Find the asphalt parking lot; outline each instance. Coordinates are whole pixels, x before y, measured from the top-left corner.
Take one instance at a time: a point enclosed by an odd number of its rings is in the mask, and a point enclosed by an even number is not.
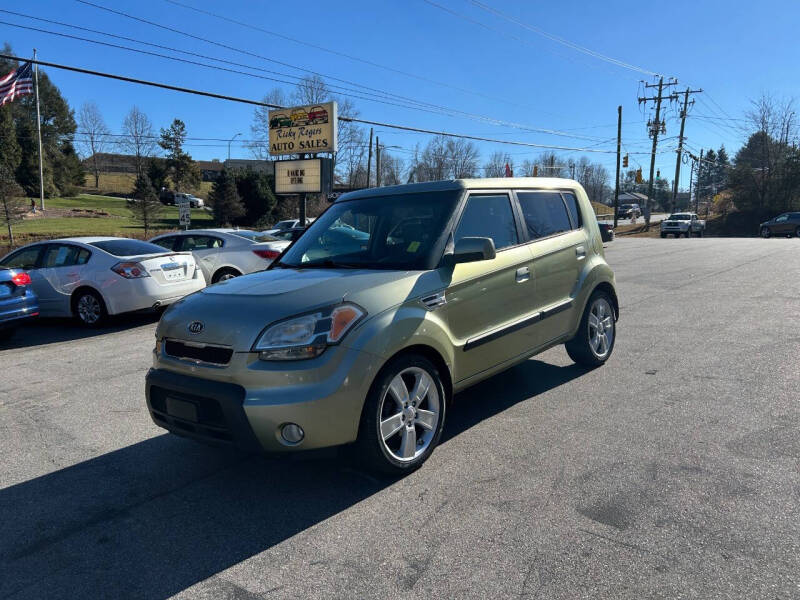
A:
[[[379,480],[332,456],[301,460],[269,460],[206,447],[165,434],[148,419],[143,396],[144,375],[149,365],[155,320],[144,316],[118,320],[112,328],[92,335],[64,321],[35,324],[0,351],[0,597],[27,598],[416,598],[800,598],[800,332],[800,239],[622,239],[610,243],[606,256],[616,271],[622,309],[615,352],[606,367],[590,372],[572,365],[562,348],[553,349],[456,397],[441,445],[422,469],[400,481]]]

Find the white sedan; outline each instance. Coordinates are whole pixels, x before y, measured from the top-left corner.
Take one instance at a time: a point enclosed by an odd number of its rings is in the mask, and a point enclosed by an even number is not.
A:
[[[138,240],[113,237],[75,237],[35,243],[23,247],[0,259],[0,266],[26,270],[31,278],[33,289],[39,299],[40,316],[53,317],[75,316],[85,325],[93,327],[100,325],[108,315],[156,308],[167,305],[205,287],[205,279],[190,253],[165,252],[162,247]]]
[[[241,275],[266,269],[271,263],[289,245],[288,241],[280,240],[264,234],[248,230],[220,228],[216,229],[190,230],[157,236],[149,241],[172,251],[191,252],[209,283],[215,283]]]

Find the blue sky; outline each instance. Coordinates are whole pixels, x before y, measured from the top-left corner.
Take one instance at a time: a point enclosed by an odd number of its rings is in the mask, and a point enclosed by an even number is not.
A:
[[[423,0],[346,0],[336,3],[308,0],[299,4],[258,0],[225,3],[194,0],[180,2],[386,67],[381,68],[204,15],[163,0],[91,0],[103,5],[270,59],[407,98],[531,127],[557,130],[574,137],[537,133],[460,116],[441,115],[362,99],[353,99],[365,119],[542,144],[614,150],[617,106],[623,105],[623,142],[633,165],[648,166],[649,143],[644,124],[651,112],[638,106],[642,78],[652,83],[652,77],[579,52],[531,30],[535,28],[645,70],[678,77],[681,89],[703,87],[687,121],[688,146],[696,150],[724,143],[731,154],[742,144],[741,121],[751,99],[767,92],[781,98],[797,97],[800,84],[793,75],[800,60],[800,46],[796,42],[800,4],[787,0],[752,3],[676,0],[672,3],[490,0],[483,2],[532,28],[521,27],[467,0],[434,0],[451,13]],[[249,138],[254,108],[51,69],[47,70],[74,109],[89,99],[97,102],[111,131],[119,133],[124,116],[135,103],[161,128],[177,117],[185,120],[190,138]],[[291,86],[1,25],[2,38],[21,56],[37,47],[40,59],[259,100],[270,88]],[[2,8],[268,69],[296,78],[307,73],[102,11],[73,0],[5,1]],[[667,134],[656,164],[665,176],[673,178],[678,121],[676,107],[667,105]],[[416,143],[426,144],[428,136],[379,128],[375,135],[405,158]],[[128,43],[0,12],[0,20],[133,46]],[[227,143],[192,139],[188,148],[196,159],[226,158]],[[540,153],[534,149],[480,142],[483,159],[496,150],[509,152],[517,163]],[[613,177],[614,154],[586,154],[608,167]],[[249,150],[237,140],[232,146],[231,157],[250,158]],[[682,186],[688,182],[687,169],[682,170]],[[561,152],[566,157],[582,154]]]

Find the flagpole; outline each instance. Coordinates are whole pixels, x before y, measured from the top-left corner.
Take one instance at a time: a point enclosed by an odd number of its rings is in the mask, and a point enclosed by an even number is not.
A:
[[[38,146],[39,166],[40,192],[40,207],[43,212],[45,208],[44,199],[43,170],[43,158],[42,149],[41,124],[39,98],[38,83],[38,64],[36,63],[37,53],[36,49],[34,47],[33,54],[35,81],[36,111],[37,119]]]

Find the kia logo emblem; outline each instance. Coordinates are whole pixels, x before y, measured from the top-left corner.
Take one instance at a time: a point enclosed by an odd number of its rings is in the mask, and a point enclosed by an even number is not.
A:
[[[192,321],[187,327],[188,331],[193,334],[198,334],[202,332],[204,328],[204,324],[199,321]]]

